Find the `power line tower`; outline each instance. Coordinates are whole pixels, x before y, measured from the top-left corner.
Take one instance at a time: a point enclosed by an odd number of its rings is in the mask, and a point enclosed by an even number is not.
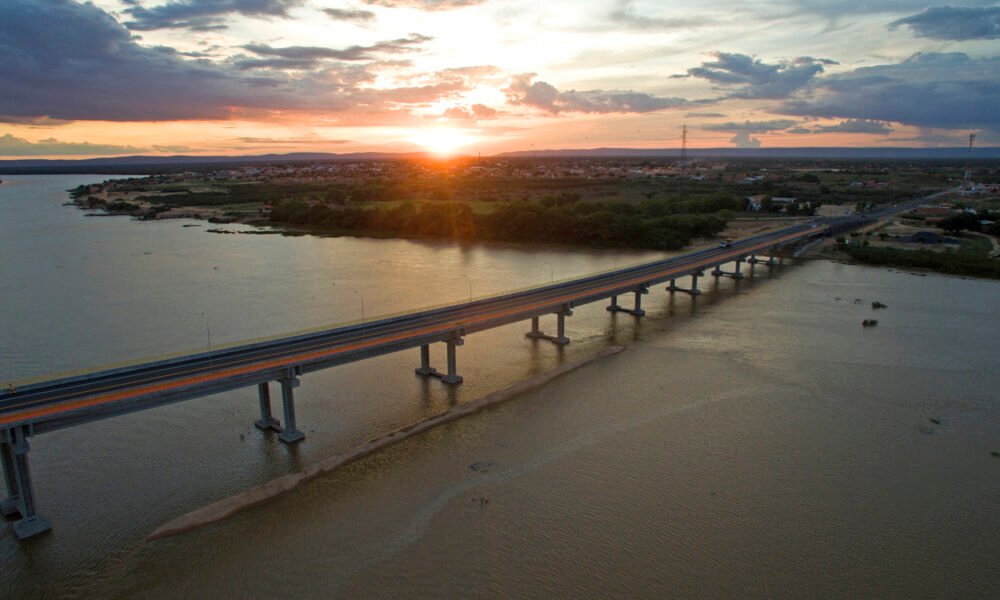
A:
[[[686,165],[687,157],[686,142],[687,144],[687,135],[686,122],[682,127],[681,153],[680,161],[682,167]]]

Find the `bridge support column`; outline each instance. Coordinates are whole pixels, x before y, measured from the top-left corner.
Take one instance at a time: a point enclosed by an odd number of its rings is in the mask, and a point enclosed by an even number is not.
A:
[[[557,313],[557,336],[551,339],[551,341],[559,345],[565,345],[570,343],[570,339],[565,335],[565,318],[572,315],[572,311],[567,305],[564,309]]]
[[[565,336],[565,317],[572,316],[572,311],[571,306],[567,304],[562,307],[559,311],[555,313],[557,317],[557,335],[554,336],[543,333],[539,327],[539,317],[535,317],[531,318],[532,328],[525,336],[531,339],[544,339],[560,345],[564,345],[570,342],[569,338]],[[630,310],[619,307],[617,309],[626,312],[631,312]],[[607,308],[611,311],[611,306]]]
[[[446,341],[447,347],[447,374],[441,377],[442,382],[453,385],[463,382],[463,377],[457,374],[457,356],[456,347],[464,344],[464,340],[460,337],[456,335]]]
[[[539,326],[539,317],[531,317],[531,330],[525,336],[532,339],[537,339],[546,338],[545,334],[540,331]]]
[[[465,344],[460,332],[453,333],[451,337],[445,340],[447,351],[447,373],[443,373],[430,366],[430,355],[429,344],[422,345],[420,348],[421,352],[421,366],[414,370],[416,374],[426,377],[437,377],[443,382],[449,384],[457,384],[462,382],[463,378],[457,374],[457,356],[456,347]]]
[[[430,348],[429,344],[420,345],[421,366],[415,370],[416,374],[423,376],[441,376],[441,374],[435,369],[430,366]]]
[[[625,312],[637,317],[644,316],[645,312],[641,307],[641,296],[648,293],[648,286],[643,285],[635,289],[634,309],[627,309],[618,305],[617,300],[617,296],[613,296],[611,300],[611,305],[607,307],[607,310],[611,312]]]
[[[286,443],[295,443],[305,438],[304,433],[297,429],[296,420],[293,389],[299,386],[300,382],[294,371],[290,371],[288,375],[280,381],[283,407],[284,427],[278,437],[282,441]]]
[[[678,292],[686,293],[692,296],[696,296],[701,294],[701,291],[698,287],[698,278],[704,275],[704,272],[697,272],[692,274],[691,275],[691,288],[689,289],[678,287],[676,284],[676,280],[671,280],[669,286],[665,289],[672,294]]]
[[[280,432],[282,429],[279,421],[273,417],[271,407],[271,402],[269,382],[259,383],[258,388],[261,416],[254,424],[259,430],[271,430]]]
[[[50,530],[51,526],[47,519],[37,514],[27,454],[31,447],[28,442],[29,426],[20,426],[2,432],[2,439],[0,439],[0,451],[9,496],[0,505],[5,516],[20,514],[20,519],[13,524],[14,534],[21,540]]]
[[[729,272],[721,270],[721,265],[717,265],[711,274],[717,278],[722,277],[730,277],[734,279],[743,279],[744,276],[740,270],[743,258],[741,257],[734,260],[735,266],[734,271]]]

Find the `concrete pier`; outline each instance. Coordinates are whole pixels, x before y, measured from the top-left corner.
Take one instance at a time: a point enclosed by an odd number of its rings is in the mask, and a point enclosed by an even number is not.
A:
[[[570,343],[570,339],[565,334],[565,318],[573,315],[571,305],[564,305],[559,311],[555,313],[557,317],[557,334],[554,336],[543,333],[539,327],[539,317],[533,317],[531,320],[532,328],[525,336],[531,339],[542,339],[547,340],[559,345],[564,345]]]
[[[305,438],[304,433],[297,429],[296,420],[293,389],[300,386],[300,382],[294,371],[290,370],[289,375],[280,381],[282,395],[284,426],[278,437],[282,441],[286,443],[295,443]]]
[[[457,346],[464,345],[464,340],[460,332],[456,332],[449,339],[445,340],[447,348],[447,372],[443,373],[434,368],[430,364],[430,353],[429,344],[420,345],[421,362],[421,366],[415,370],[415,374],[425,377],[435,377],[448,384],[457,384],[462,382],[463,378],[457,374]]]
[[[0,439],[0,452],[8,494],[7,498],[0,502],[0,511],[6,517],[21,516],[13,525],[14,534],[20,539],[25,539],[52,529],[49,521],[37,513],[34,493],[28,460],[30,426],[20,426],[10,429],[4,430]]]
[[[733,271],[724,271],[721,269],[721,265],[717,265],[711,273],[715,278],[724,277],[728,277],[739,280],[744,278],[744,275],[741,271],[741,265],[745,260],[741,257],[734,260],[735,267]]]
[[[666,291],[672,294],[676,292],[686,293],[692,296],[697,296],[702,293],[698,286],[698,278],[704,276],[704,272],[702,271],[691,274],[691,288],[682,288],[676,285],[676,279],[671,279]]]
[[[260,406],[261,416],[254,424],[259,430],[272,430],[278,432],[282,431],[280,422],[272,416],[269,382],[265,382],[258,385],[258,390]]]
[[[620,312],[624,312],[637,317],[645,316],[645,312],[641,307],[641,296],[649,293],[648,286],[644,285],[638,287],[634,292],[634,307],[631,309],[621,307],[617,302],[617,296],[611,296],[611,304],[605,309],[613,313]]]

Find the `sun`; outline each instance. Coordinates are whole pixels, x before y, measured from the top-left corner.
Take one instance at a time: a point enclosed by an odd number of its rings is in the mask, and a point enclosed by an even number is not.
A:
[[[449,128],[418,129],[411,138],[412,142],[425,148],[431,153],[442,156],[452,155],[458,150],[473,143],[477,138],[461,130]]]

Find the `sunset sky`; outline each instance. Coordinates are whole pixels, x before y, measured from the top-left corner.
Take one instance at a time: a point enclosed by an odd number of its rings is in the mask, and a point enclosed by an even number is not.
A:
[[[975,131],[978,145],[1000,145],[1000,3],[959,0],[960,4],[907,0],[865,2],[832,0],[680,1],[666,0],[93,0],[0,0],[0,158],[109,156],[127,154],[256,154],[276,152],[432,151],[492,154],[512,150],[609,147],[677,148],[686,122],[689,147],[901,146],[962,146]]]

